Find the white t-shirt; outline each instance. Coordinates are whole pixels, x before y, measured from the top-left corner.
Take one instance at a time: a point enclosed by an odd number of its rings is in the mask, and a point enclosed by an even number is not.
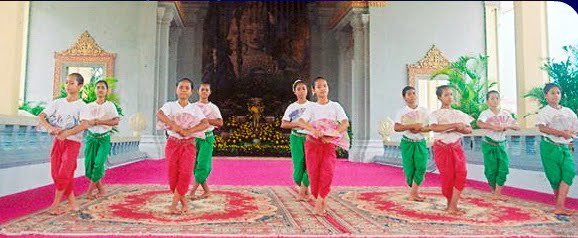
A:
[[[297,102],[295,102],[289,105],[286,110],[282,118],[283,121],[296,122],[303,114],[309,106],[313,104],[312,102],[308,101],[304,102],[306,103],[300,104]],[[297,130],[297,132],[302,133],[306,133],[306,130],[300,129]]]
[[[68,102],[65,98],[61,98],[55,100],[48,104],[46,108],[42,112],[46,114],[49,124],[58,128],[65,129],[70,129],[75,127],[80,124],[80,115],[86,106],[86,103],[81,99],[72,102]],[[81,142],[83,137],[83,133],[82,131],[76,134],[68,136],[66,139],[72,140],[76,141]]]
[[[100,105],[95,101],[88,104],[87,105],[80,115],[80,120],[91,120],[95,119],[102,120],[108,120],[113,119],[119,117],[119,115],[114,104],[110,101],[106,101]],[[88,130],[94,133],[104,133],[109,132],[112,128],[112,126],[104,125],[97,125],[89,128]]]
[[[515,121],[510,112],[506,110],[500,109],[500,111],[496,114],[489,109],[487,109],[480,114],[478,121],[494,125],[505,126],[513,125]],[[493,140],[498,141],[502,141],[506,139],[505,132],[498,132],[493,130],[483,129],[485,135]]]
[[[207,104],[199,102],[192,103],[199,107],[207,119],[222,119],[222,116],[219,109],[216,105],[211,102],[207,103]],[[215,127],[215,126],[210,125],[206,131],[213,131]]]
[[[336,102],[330,101],[326,104],[322,105],[318,103],[311,103],[300,118],[308,122],[316,121],[322,119],[327,119],[336,121],[340,122],[345,119],[348,119],[341,105]]]
[[[435,124],[443,125],[445,124],[460,123],[464,123],[468,125],[475,119],[459,110],[451,109],[439,109],[431,113],[430,118],[430,125]],[[454,131],[450,132],[438,132],[434,133],[435,140],[440,140],[444,143],[448,144],[453,143],[460,139],[463,135],[461,133]]]
[[[429,113],[427,109],[423,107],[417,107],[413,109],[406,105],[406,106],[398,111],[395,118],[395,122],[404,125],[412,124],[421,123],[425,126],[429,123],[426,122],[428,121]],[[424,139],[423,133],[413,133],[408,130],[402,132],[403,135],[408,138],[414,140],[420,140]]]
[[[548,105],[539,110],[536,125],[542,125],[558,130],[576,130],[578,125],[578,120],[577,116],[573,111],[566,107],[562,107],[558,109],[556,109]],[[557,143],[568,144],[572,143],[573,139],[565,139],[565,138],[548,134],[542,133],[542,136],[548,137],[548,138]]]
[[[173,102],[168,102],[163,105],[160,110],[167,116],[170,117],[185,113],[201,119],[205,119],[206,117],[205,116],[199,107],[191,103],[190,103],[184,107],[181,106],[178,102],[179,101],[171,101]],[[171,136],[179,139],[183,139],[185,137],[183,137],[178,133],[171,130],[166,131],[170,137]]]

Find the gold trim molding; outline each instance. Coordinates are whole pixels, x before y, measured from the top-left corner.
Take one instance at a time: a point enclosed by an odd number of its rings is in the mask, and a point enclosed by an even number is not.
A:
[[[416,82],[416,75],[428,75],[450,64],[450,62],[434,44],[431,49],[427,52],[425,56],[415,64],[408,64],[407,66],[408,82],[409,86],[415,87]]]
[[[54,56],[55,62],[53,85],[53,98],[57,97],[60,93],[60,88],[63,66],[65,64],[83,64],[87,63],[102,64],[104,68],[105,77],[112,77],[114,74],[114,66],[116,55],[115,53],[110,53],[106,51],[97,44],[94,38],[90,35],[88,31],[84,31],[73,46],[61,52],[55,52]]]
[[[329,23],[330,29],[332,29],[339,24],[339,23],[353,8],[357,8],[380,7],[384,7],[388,4],[387,3],[386,1],[348,1],[346,2],[338,2],[336,11],[335,12],[331,18]]]

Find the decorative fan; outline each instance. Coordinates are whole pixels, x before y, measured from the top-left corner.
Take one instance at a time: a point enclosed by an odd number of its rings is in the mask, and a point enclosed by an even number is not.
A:
[[[188,113],[179,113],[174,115],[168,116],[170,120],[174,122],[179,126],[185,129],[188,129],[193,127],[197,125],[201,122],[202,118],[196,117]],[[205,137],[204,131],[200,131],[192,134],[187,138],[193,137],[200,138],[204,139]],[[157,124],[157,129],[162,130],[170,130],[170,129],[167,125],[160,121],[158,121]]]
[[[494,116],[489,118],[487,122],[488,123],[495,125],[504,126],[509,126],[514,125],[516,121],[511,117],[506,115],[502,115],[498,116]]]
[[[402,116],[401,119],[402,124],[406,125],[406,124],[425,123],[426,117],[426,115],[422,112],[416,110],[408,113]]]
[[[420,111],[416,110],[406,114],[401,117],[401,123],[404,125],[415,124],[420,123],[424,126],[428,125],[427,124],[427,115]],[[430,132],[422,132],[422,133],[424,136]]]
[[[296,121],[304,112],[306,108],[299,108],[301,109],[297,109],[293,111],[289,114],[289,116],[291,120],[292,121]]]
[[[450,111],[444,110],[439,110],[433,113],[438,115],[438,123],[441,124],[447,124],[454,123],[458,122],[466,124],[470,124],[471,121],[474,120],[471,116],[460,111],[454,110]]]
[[[323,132],[325,136],[333,137],[330,142],[331,143],[343,149],[348,150],[350,146],[349,139],[347,132],[338,133],[337,130],[339,126],[339,122],[327,119],[321,119],[311,122],[311,124],[314,128]],[[316,137],[312,133],[308,132],[311,136]]]
[[[211,109],[210,104],[207,104],[197,103],[198,106],[201,110],[205,116],[205,117],[214,119],[214,118],[218,117],[213,112]]]
[[[46,118],[49,124],[55,127],[63,129],[69,129],[73,128],[78,125],[79,125],[79,119],[75,117],[70,115],[64,116],[57,116],[53,115]],[[37,130],[43,132],[47,132],[47,129],[42,126],[37,126]]]
[[[563,115],[558,115],[553,117],[551,123],[551,127],[557,130],[567,130],[575,132],[578,132],[578,120],[577,118],[562,116]]]

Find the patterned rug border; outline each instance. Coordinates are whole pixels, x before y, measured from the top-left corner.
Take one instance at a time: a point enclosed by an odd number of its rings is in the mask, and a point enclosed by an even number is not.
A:
[[[546,235],[524,235],[520,236],[498,235],[402,235],[404,236],[396,235],[357,235],[353,234],[327,235],[288,235],[290,236],[282,235],[246,235],[242,234],[238,235],[224,234],[180,234],[176,233],[172,234],[122,234],[98,233],[40,233],[36,232],[26,233],[5,233],[0,229],[0,235],[7,236],[53,236],[80,237],[87,236],[92,237],[96,236],[103,237],[140,237],[138,236],[147,237],[212,237],[216,238],[229,237],[238,237],[242,238],[249,237],[260,237],[267,238],[271,237],[280,238],[309,238],[328,237],[343,238],[347,237],[362,238],[430,238],[428,237],[437,238],[454,238],[458,237],[465,238],[505,238],[524,237],[547,238],[555,238],[576,237],[574,236]]]
[[[73,237],[92,236],[107,237],[111,236],[124,237],[144,236],[153,237],[169,237],[173,236],[182,237],[269,237],[292,237],[296,238],[301,237],[310,237],[314,238],[321,237],[381,237],[385,238],[408,237],[470,237],[474,238],[481,237],[572,237],[576,236],[547,235],[481,235],[415,235],[361,235],[348,233],[338,234],[308,235],[285,235],[277,234],[273,235],[253,234],[195,234],[165,233],[119,234],[107,233],[64,233],[42,232],[35,232],[37,231],[12,233],[5,231],[4,226],[30,216],[44,212],[48,208],[43,208],[29,214],[7,221],[0,225],[0,236],[62,236]],[[381,190],[390,190],[407,189],[407,186],[332,186],[332,193],[342,190],[352,189],[357,190],[369,190],[374,189]],[[214,185],[215,189],[224,188],[222,189],[243,188],[272,188],[270,189],[281,188],[296,190],[297,186],[285,185],[261,185],[257,186],[245,185]],[[165,187],[169,187],[165,184],[151,183],[149,184],[110,184],[116,187],[147,186]],[[508,198],[525,202],[542,203],[518,197],[507,196]],[[491,194],[479,188],[466,188],[465,193],[468,190],[476,190],[477,192]],[[432,186],[430,187],[422,187],[427,190],[438,190],[440,187]],[[80,193],[78,197],[85,195],[87,193]]]

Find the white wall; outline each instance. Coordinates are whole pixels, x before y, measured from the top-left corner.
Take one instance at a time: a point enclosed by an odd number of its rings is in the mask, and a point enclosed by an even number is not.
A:
[[[110,53],[116,53],[115,76],[119,81],[117,93],[121,96],[121,103],[125,116],[120,125],[121,133],[125,135],[130,133],[128,123],[130,116],[139,111],[146,115],[152,115],[154,77],[156,33],[156,14],[157,2],[31,2],[29,43],[27,69],[27,100],[32,101],[48,101],[52,99],[54,63],[54,52],[60,52],[72,46],[83,31],[87,30],[101,47]],[[153,124],[148,120],[149,127]]]
[[[413,64],[421,59],[434,43],[450,61],[456,60],[459,56],[471,53],[476,54],[485,53],[484,20],[484,7],[482,2],[394,2],[387,2],[386,7],[370,7],[370,14],[370,101],[370,135],[372,140],[381,139],[377,131],[377,124],[382,118],[395,116],[395,111],[404,105],[401,96],[401,89],[408,84],[406,64]]]

